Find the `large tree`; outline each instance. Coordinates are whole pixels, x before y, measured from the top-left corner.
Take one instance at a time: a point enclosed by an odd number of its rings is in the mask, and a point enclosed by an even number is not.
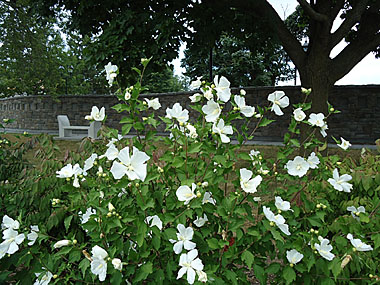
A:
[[[311,96],[313,104],[313,111],[327,113],[327,101],[335,82],[343,77],[370,52],[379,52],[380,40],[380,0],[312,0],[308,2],[304,0],[297,0],[302,10],[299,18],[301,31],[292,32],[269,3],[264,0],[256,0],[254,1],[238,1],[239,10],[246,11],[247,15],[254,15],[262,19],[268,19],[271,27],[278,37],[287,53],[299,71],[302,85],[313,90]],[[332,49],[344,39],[349,43],[340,53],[333,58],[330,57]],[[340,16],[343,20],[339,27],[332,32],[334,21]],[[302,30],[307,38],[307,46],[302,41]]]

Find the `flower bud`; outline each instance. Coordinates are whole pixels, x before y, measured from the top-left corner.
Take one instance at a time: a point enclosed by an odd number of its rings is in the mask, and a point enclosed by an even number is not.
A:
[[[74,246],[75,245],[77,244],[77,240],[75,238],[73,241]]]
[[[52,202],[52,206],[55,206],[56,204],[56,202]]]
[[[372,278],[375,276],[373,274],[369,274],[369,277]]]
[[[122,269],[122,263],[120,259],[116,258],[112,259],[112,264],[116,270],[117,270],[121,271]]]
[[[275,224],[272,220],[270,223],[270,226],[274,226]]]
[[[145,121],[149,118],[146,117],[143,117],[142,120]]]
[[[208,186],[208,182],[206,181],[202,183],[202,187],[207,187]]]
[[[313,228],[309,231],[312,233],[314,233],[314,229]]]
[[[332,106],[330,109],[330,112],[334,112],[335,110]]]
[[[338,160],[337,165],[341,165],[343,163],[339,161]]]
[[[108,175],[105,173],[103,173],[102,176],[105,177]]]
[[[60,248],[64,246],[67,246],[71,244],[71,241],[69,240],[62,240],[58,241],[57,243],[55,243],[53,247],[56,248],[54,249]]]
[[[141,185],[139,183],[135,183],[135,186],[138,187]]]
[[[316,206],[318,209],[321,208],[321,204],[317,204]]]
[[[199,191],[197,191],[197,194],[196,194],[199,199],[201,196],[201,192]]]
[[[111,211],[110,213],[109,211],[107,214],[107,217],[111,217],[112,215]]]
[[[292,263],[290,263],[290,267],[294,267],[294,264]]]
[[[55,273],[53,276],[54,279],[57,279],[58,277],[57,273],[56,275]]]
[[[315,234],[319,234],[319,231],[317,230],[315,230]]]

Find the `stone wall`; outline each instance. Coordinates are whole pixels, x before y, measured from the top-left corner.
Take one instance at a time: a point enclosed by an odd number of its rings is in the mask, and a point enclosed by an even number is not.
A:
[[[111,127],[121,129],[119,122],[122,116],[110,108],[118,103],[117,97],[107,95],[84,95],[82,96],[64,96],[54,99],[48,96],[24,96],[0,99],[0,119],[7,118],[15,119],[17,121],[6,127],[12,128],[36,130],[58,130],[57,115],[67,115],[72,125],[89,125],[84,117],[89,114],[93,105],[106,108],[107,119],[106,124]],[[352,86],[336,86],[330,99],[330,103],[341,112],[328,120],[329,129],[328,134],[337,138],[342,137],[356,143],[368,143],[373,144],[376,139],[380,138],[380,85]],[[276,90],[283,90],[290,99],[291,103],[299,102],[303,98],[300,92],[300,88],[295,86],[284,86],[280,87],[252,87],[244,88],[247,92],[246,99],[248,105],[261,106],[268,105],[267,95]],[[286,131],[292,112],[292,107],[287,107],[283,117],[271,116],[278,121],[256,132],[256,138],[280,140]],[[182,106],[191,112],[189,96],[194,92],[178,92],[174,93],[141,95],[147,98],[153,98],[158,97],[162,106],[156,113],[160,116],[165,116],[165,110],[176,102],[180,102]],[[254,120],[251,127],[255,126]]]

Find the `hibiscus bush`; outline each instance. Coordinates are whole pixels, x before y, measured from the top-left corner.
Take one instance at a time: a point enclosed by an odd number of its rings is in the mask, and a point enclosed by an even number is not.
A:
[[[338,156],[321,156],[326,147],[317,137],[327,135],[326,118],[337,112],[331,105],[329,114],[306,114],[312,108],[306,97],[312,96],[311,90],[302,90],[305,101],[293,105],[294,110],[284,142],[275,159],[264,158],[258,150],[244,151],[246,142],[254,138],[255,130],[275,122],[267,117],[272,111],[278,116],[283,115],[282,108],[289,108],[290,103],[283,91],[277,91],[268,95],[268,106],[248,106],[245,101],[245,90],[232,94],[227,78],[216,76],[212,84],[198,78],[191,85],[200,91],[189,98],[190,107],[197,116],[189,116],[189,111],[179,103],[167,108],[165,117],[156,117],[154,111],[162,107],[158,99],[141,99],[140,94],[145,91],[140,81],[125,90],[119,89],[115,94],[121,102],[112,108],[126,115],[121,121],[123,133],[103,127],[101,131],[103,139],[86,145],[86,156],[73,154],[67,157],[65,163],[50,159],[44,160],[43,172],[23,179],[22,184],[38,183],[34,190],[16,200],[12,198],[12,191],[2,193],[4,201],[11,200],[10,206],[4,203],[2,222],[3,240],[0,246],[0,280],[22,280],[23,284],[65,284],[106,282],[112,284],[191,284],[196,283],[233,284],[253,282],[283,284],[299,283],[308,284],[333,284],[338,283],[373,284],[379,281],[380,213],[380,192],[379,157],[364,151],[360,163],[347,159],[342,161]],[[106,122],[104,109],[94,107],[87,119]],[[115,84],[118,69],[109,63],[105,68],[110,85]],[[299,141],[300,124],[308,124],[312,129],[306,141]],[[158,137],[155,131],[163,123],[169,137]],[[133,69],[142,76],[149,60],[143,59],[143,69]],[[345,150],[351,145],[341,137],[339,146]],[[122,138],[132,130],[137,134],[131,139]]]

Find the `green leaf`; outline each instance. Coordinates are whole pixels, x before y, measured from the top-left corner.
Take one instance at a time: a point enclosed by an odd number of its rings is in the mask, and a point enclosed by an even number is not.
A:
[[[177,168],[181,167],[184,163],[185,162],[184,159],[178,156],[176,156],[173,161],[172,164],[173,167]]]
[[[189,147],[188,149],[188,153],[198,153],[200,150],[202,146],[202,143],[192,143]]]
[[[70,216],[66,218],[65,217],[64,223],[66,231],[67,232],[69,228],[71,221],[73,217],[73,216],[74,215]]]
[[[238,158],[245,160],[250,161],[252,160],[248,153],[244,152],[242,152],[238,154]]]
[[[374,234],[376,235],[372,235],[371,238],[373,240],[374,244],[374,249],[376,250],[379,246],[380,248],[380,234]]]
[[[147,264],[142,265],[138,271],[137,272],[135,279],[134,278],[134,283],[136,283],[138,282],[146,279],[148,275],[152,273],[153,271],[153,264],[150,262],[145,263]]]
[[[116,284],[116,285],[124,283],[123,282],[123,277],[120,271],[117,270],[115,271],[111,274],[111,284]]]
[[[298,140],[296,139],[290,139],[291,144],[297,147],[300,147],[300,144]]]
[[[237,285],[237,277],[236,273],[230,270],[226,270],[225,272],[225,276],[226,276],[228,280],[230,280],[232,284]]]
[[[368,215],[365,213],[360,213],[360,216],[359,217],[361,222],[365,223],[369,223],[370,221]]]
[[[294,270],[290,266],[286,266],[283,271],[283,276],[286,281],[286,284],[291,284],[292,282],[292,281],[296,280],[296,274]]]
[[[90,261],[88,259],[84,258],[79,264],[79,268],[82,272],[83,279],[85,276],[85,274],[87,269],[90,265]]]
[[[336,279],[342,270],[341,265],[340,259],[336,258],[329,264],[329,269],[331,270],[333,274],[335,279]]]
[[[265,270],[267,274],[277,274],[275,273],[279,272],[280,268],[281,268],[280,264],[276,263],[271,263],[273,264],[269,264],[271,265]]]
[[[260,266],[256,264],[253,267],[254,272],[255,276],[261,283],[262,284],[266,284],[266,280],[265,273],[264,269]]]
[[[249,268],[250,269],[251,269],[254,259],[254,255],[250,252],[247,250],[245,251],[244,251],[241,257],[242,261],[246,263]]]
[[[369,176],[364,176],[362,179],[362,183],[365,190],[367,191],[371,188],[372,182],[372,178]]]
[[[270,120],[264,117],[264,119],[263,117],[260,123],[259,122],[259,127],[264,127],[270,124],[276,120]]]
[[[132,127],[132,124],[124,124],[122,127],[122,135],[127,135],[130,131]]]
[[[207,241],[207,242],[210,248],[213,249],[217,249],[219,248],[218,241],[216,238],[212,238],[208,240]]]

